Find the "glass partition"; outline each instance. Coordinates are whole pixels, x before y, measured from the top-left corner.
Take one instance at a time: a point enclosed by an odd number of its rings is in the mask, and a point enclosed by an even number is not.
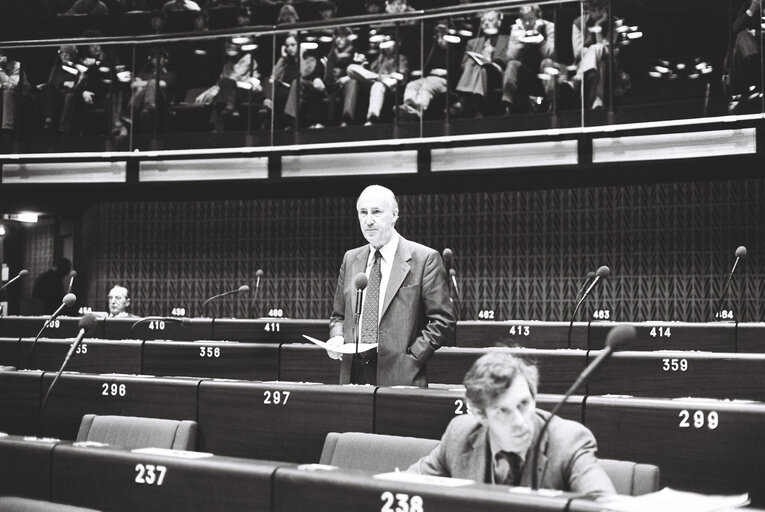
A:
[[[89,31],[95,21],[77,18],[77,26],[62,25],[67,34],[86,34],[84,39],[6,45],[0,52],[5,76],[2,153],[21,153],[255,147],[503,133],[763,113],[761,32],[763,17],[757,0],[710,0],[673,4],[658,0],[589,0],[528,3],[505,1],[482,4],[481,8],[459,5],[403,14],[333,19],[333,13],[322,13],[326,21],[303,24],[255,26],[212,33],[207,28],[276,21],[278,12],[260,13],[222,7],[195,14],[183,13],[161,16],[145,11],[121,14],[147,31],[186,30],[182,35],[161,34],[153,39],[105,39]],[[302,7],[297,16],[319,15]]]

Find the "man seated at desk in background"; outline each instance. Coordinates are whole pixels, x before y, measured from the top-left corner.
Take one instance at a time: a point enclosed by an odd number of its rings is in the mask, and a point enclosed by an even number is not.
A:
[[[464,378],[469,414],[456,416],[449,424],[440,442],[433,451],[409,467],[407,471],[422,474],[471,479],[481,482],[530,487],[532,483],[532,454],[539,432],[549,416],[548,412],[536,409],[538,370],[534,365],[512,355],[491,353],[478,358]],[[579,493],[594,497],[616,493],[612,483],[595,456],[597,448],[596,440],[590,430],[576,422],[554,416],[540,445],[537,465],[540,488],[554,489]]]
[[[398,204],[392,191],[379,185],[371,185],[364,190],[358,198],[356,206],[362,233],[369,243],[345,253],[339,275],[330,324],[330,338],[327,343],[329,356],[337,359],[343,356],[332,348],[354,343],[354,316],[357,291],[354,283],[359,273],[367,273],[368,283],[364,293],[358,329],[361,343],[379,343],[376,353],[372,350],[355,357],[349,354],[343,360],[339,383],[372,384],[382,386],[405,385],[427,387],[426,362],[440,346],[452,338],[455,321],[449,294],[448,277],[439,253],[433,249],[404,239],[394,228],[398,217]]]
[[[107,297],[109,310],[108,318],[138,318],[135,316],[128,312],[127,309],[130,305],[130,296],[127,288],[116,284],[109,292]]]

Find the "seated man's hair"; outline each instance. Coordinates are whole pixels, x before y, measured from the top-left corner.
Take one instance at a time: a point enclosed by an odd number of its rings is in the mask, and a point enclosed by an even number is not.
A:
[[[484,410],[509,388],[515,378],[520,375],[527,381],[532,396],[536,398],[539,377],[538,370],[534,364],[522,358],[506,353],[488,353],[476,360],[466,375],[463,382],[466,389],[466,397],[473,408]]]

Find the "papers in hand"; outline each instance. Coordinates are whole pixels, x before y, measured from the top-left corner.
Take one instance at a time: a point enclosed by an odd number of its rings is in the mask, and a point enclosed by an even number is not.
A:
[[[665,488],[660,491],[636,497],[624,496],[611,496],[599,499],[598,503],[603,505],[608,510],[623,512],[638,512],[648,510],[655,512],[710,512],[722,510],[728,510],[744,506],[749,503],[748,494],[726,496],[716,495],[707,495],[696,493],[679,491],[669,488]]]
[[[346,344],[336,347],[329,346],[326,342],[317,339],[303,334],[303,337],[326,350],[330,350],[344,354],[353,354],[357,352],[356,348],[356,344]],[[377,348],[378,343],[358,343],[358,353],[363,353]]]

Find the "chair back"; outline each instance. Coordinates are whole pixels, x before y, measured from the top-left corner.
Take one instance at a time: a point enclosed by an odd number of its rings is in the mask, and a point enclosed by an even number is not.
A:
[[[188,420],[173,420],[153,418],[88,414],[83,417],[77,437],[77,442],[92,441],[121,446],[130,449],[153,447],[181,450],[192,450],[196,449],[197,427],[197,422]]]
[[[343,468],[358,469],[377,472],[386,472],[393,471],[397,468],[403,471],[412,464],[432,451],[438,443],[437,440],[398,436],[353,432],[340,433],[330,432],[326,438],[319,463],[339,466]]]
[[[57,503],[46,501],[13,496],[0,496],[0,511],[7,512],[99,512],[94,509]]]
[[[608,475],[612,482],[618,494],[636,496],[653,492],[659,491],[660,468],[654,465],[634,463],[636,462],[607,459],[599,459],[600,464]]]

